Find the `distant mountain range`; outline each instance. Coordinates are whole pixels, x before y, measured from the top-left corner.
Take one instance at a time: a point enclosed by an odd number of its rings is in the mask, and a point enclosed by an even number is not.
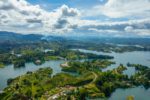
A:
[[[53,36],[49,35],[51,36],[47,36],[36,34],[26,34],[16,33],[10,32],[0,31],[0,43],[5,42],[35,42],[43,40],[50,41],[65,41],[66,38],[62,36]]]
[[[25,35],[17,33],[10,32],[6,32],[2,31],[0,33],[0,42],[4,42],[8,41],[13,42],[22,42],[33,41],[37,41],[42,40],[40,39],[44,36],[40,35],[34,34]]]
[[[45,36],[37,34],[28,34],[24,35],[26,34],[16,33],[10,32],[0,31],[0,43],[16,43],[14,42],[20,43],[25,42],[23,43],[32,42],[37,42],[43,40],[45,40],[50,42],[51,41],[58,41],[64,43],[62,42],[68,41],[69,41],[69,42],[73,40],[73,41],[94,42],[108,43],[123,44],[150,44],[150,38],[125,38],[121,37],[123,38],[109,37],[98,37],[84,36],[78,37],[80,36],[51,36],[53,35]]]

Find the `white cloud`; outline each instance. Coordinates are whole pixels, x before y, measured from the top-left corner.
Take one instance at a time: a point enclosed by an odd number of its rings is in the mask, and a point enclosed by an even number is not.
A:
[[[95,27],[103,29],[119,29],[117,30],[121,29],[119,30],[125,30],[123,29],[127,26],[134,26],[135,28],[139,28],[140,29],[145,28],[149,29],[150,27],[150,19],[148,18],[149,19],[145,19],[133,20],[121,21],[117,21],[113,22],[109,21],[102,22],[97,20],[93,21],[89,20],[83,20],[77,21],[75,21],[80,23],[78,23],[80,27],[84,27],[82,26],[86,27],[84,26],[91,27]]]
[[[94,32],[98,34],[105,34],[105,35],[109,34],[109,35],[111,34],[115,36],[116,35],[123,35],[121,36],[130,35],[137,35],[139,36],[146,35],[150,36],[150,19],[141,19],[139,20],[131,20],[125,21],[119,22],[121,21],[115,22],[109,22],[111,21],[105,22],[94,21],[84,20],[77,21],[79,22],[78,25],[78,29],[83,31],[84,30],[86,31],[84,32],[90,33],[94,33]],[[89,32],[87,31],[88,29],[89,31]]]
[[[113,18],[128,17],[126,16],[131,17],[150,17],[150,1],[148,0],[107,0],[109,1],[105,3],[107,4],[101,5],[97,5],[89,12],[92,12],[87,15],[93,14],[91,15],[103,15]]]
[[[56,33],[73,33],[77,32],[78,34],[82,33],[87,34],[94,34],[111,35],[109,34],[116,36],[129,34],[140,35],[149,35],[150,37],[150,19],[148,18],[138,19],[125,21],[121,21],[111,22],[112,21],[103,22],[99,20],[85,20],[81,19],[80,12],[79,10],[75,8],[71,8],[66,5],[62,5],[62,6],[52,11],[47,11],[43,9],[38,5],[33,5],[24,0],[0,0],[0,31],[7,31],[23,33],[37,33],[42,34],[49,33],[47,34]],[[143,2],[142,4],[140,0],[110,0],[104,5],[98,6],[94,8],[95,10],[90,13],[94,16],[93,12],[96,12],[96,14],[102,14],[106,15],[110,17],[114,17],[131,16],[132,14],[137,15],[143,14],[147,17],[146,12],[147,14],[149,7],[146,5],[150,3],[146,0],[142,0]],[[144,8],[138,8],[140,9],[136,11],[133,9],[140,7],[139,2],[143,7]],[[133,3],[133,1],[136,5],[137,6],[134,5],[130,7]],[[128,1],[129,4],[127,4],[127,1]]]
[[[131,26],[126,26],[124,30],[127,32],[131,32],[133,29],[133,27]]]
[[[61,33],[61,30],[66,30],[64,31],[70,30],[71,27],[70,26],[69,19],[73,18],[74,19],[79,15],[79,11],[77,9],[71,8],[65,5],[63,5],[59,8],[54,10],[54,11],[49,12],[44,10],[38,5],[32,5],[26,1],[24,0],[1,0],[0,3],[0,18],[1,16],[0,23],[0,30],[6,31],[10,31],[25,33],[46,33],[44,32],[51,33],[57,33],[57,32]],[[61,22],[61,20],[64,20],[68,23],[65,23],[64,27],[55,27],[55,26]]]
[[[126,31],[124,32],[130,33],[141,36],[149,36],[150,34],[150,29],[135,29],[131,26],[126,26],[124,30]]]

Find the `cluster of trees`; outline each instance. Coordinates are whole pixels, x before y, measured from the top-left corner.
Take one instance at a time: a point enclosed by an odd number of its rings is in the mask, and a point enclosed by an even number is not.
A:
[[[3,65],[10,64],[11,62],[11,57],[12,55],[8,53],[3,53],[5,54],[0,54],[0,63]]]
[[[147,66],[146,66],[139,64],[132,64],[128,63],[127,66],[130,67],[136,67],[134,68],[138,71],[144,71],[150,68]]]
[[[104,92],[104,93],[106,97],[110,96],[113,91],[119,87],[122,88],[126,88],[130,86],[131,85],[127,85],[129,84],[128,80],[128,76],[126,75],[124,75],[119,72],[119,73],[115,71],[120,69],[119,67],[115,69],[114,70],[101,73],[98,78],[96,84],[99,89]]]
[[[68,66],[64,67],[62,67],[62,71],[69,72],[76,72],[80,74],[90,70],[92,71],[96,70],[94,71],[99,70],[100,72],[100,70],[109,66],[112,64],[116,63],[108,60],[101,59],[103,60],[97,59],[93,59],[95,60],[81,62],[77,61],[72,61],[68,62]]]
[[[127,65],[130,67],[134,67],[135,68],[137,72],[133,75],[132,74],[131,79],[133,83],[133,84],[137,85],[137,86],[142,84],[146,89],[150,87],[150,80],[149,82],[150,78],[150,68],[147,66],[142,65],[138,64],[132,64],[128,63]]]
[[[25,66],[25,62],[34,62],[39,59],[39,60],[44,61],[44,56],[45,54],[41,52],[32,50],[25,50],[24,52],[23,50],[23,54],[22,52],[19,57],[17,54],[13,54],[9,53],[0,54],[0,61],[1,65],[15,64],[14,65],[14,67],[18,67]]]
[[[98,55],[90,53],[85,53],[78,51],[71,50],[67,49],[58,49],[60,50],[55,50],[54,55],[57,56],[55,55],[60,56],[69,60],[84,59],[113,59],[113,57],[112,56],[104,55]]]
[[[1,100],[6,100],[10,99],[14,100],[19,99],[23,100],[27,100],[40,97],[45,91],[48,86],[49,86],[50,89],[51,85],[47,84],[49,78],[51,78],[52,70],[53,69],[49,68],[50,67],[44,69],[42,68],[35,72],[26,72],[28,73],[22,76],[20,76],[14,79],[9,79],[9,87],[4,90],[5,91],[4,93],[0,95]]]
[[[25,67],[25,60],[23,59],[18,59],[14,61],[13,60],[14,68]]]
[[[87,82],[81,86],[81,85],[80,83],[79,87],[74,90],[72,94],[70,94],[65,98],[73,98],[85,100],[87,98],[91,99],[96,98],[104,98],[109,97],[114,90],[118,88],[128,88],[132,86],[132,85],[129,80],[128,76],[121,73],[125,70],[121,64],[119,67],[111,71],[104,72],[92,71],[93,72],[97,75],[95,76],[91,76],[92,79],[96,81]],[[82,76],[85,75],[84,78],[89,77],[87,76],[92,75],[91,71],[85,73],[89,73],[89,75],[87,74],[82,74]],[[97,77],[97,78],[94,77],[98,76]]]

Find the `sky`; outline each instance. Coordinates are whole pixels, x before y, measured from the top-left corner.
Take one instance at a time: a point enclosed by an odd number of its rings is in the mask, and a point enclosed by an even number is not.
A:
[[[26,34],[32,34],[55,35],[76,35],[81,36],[79,35],[85,36],[92,35],[92,36],[127,37],[150,37],[150,0],[0,0],[0,31],[6,31],[19,33]]]

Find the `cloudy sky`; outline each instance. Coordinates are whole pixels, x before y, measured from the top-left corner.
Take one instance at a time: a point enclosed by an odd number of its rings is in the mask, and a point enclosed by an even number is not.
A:
[[[69,35],[84,35],[107,36],[115,36],[129,37],[133,36],[146,37],[150,37],[150,0],[0,0],[0,31],[5,31],[21,33],[26,34],[41,34],[50,35],[54,34]]]

